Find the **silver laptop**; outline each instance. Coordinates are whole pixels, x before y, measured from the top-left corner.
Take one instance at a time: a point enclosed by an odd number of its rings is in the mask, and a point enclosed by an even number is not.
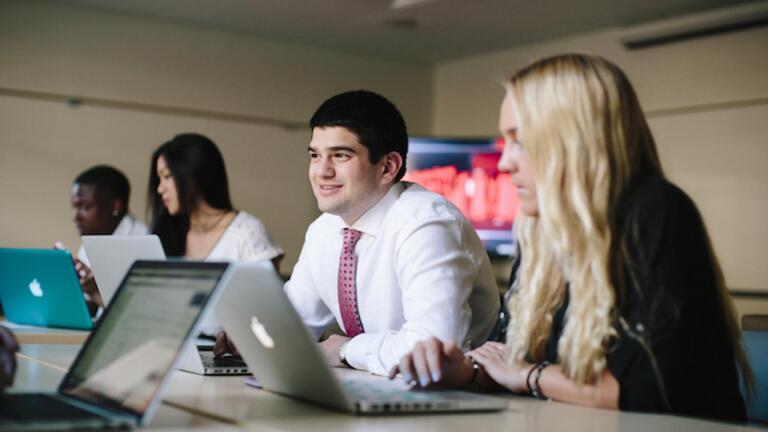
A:
[[[159,238],[155,235],[132,236],[92,235],[81,236],[82,244],[90,262],[92,272],[105,305],[108,305],[121,282],[134,261],[139,259],[152,260],[164,260],[166,257]]]
[[[170,374],[181,348],[196,328],[204,311],[212,306],[226,282],[228,263],[216,263],[151,261],[138,261],[133,265],[104,315],[85,343],[55,394],[29,393],[11,393],[0,395],[0,430],[60,430],[142,426],[150,422],[160,402]]]
[[[101,235],[97,236],[82,236],[81,240],[89,259],[93,273],[104,302],[108,305],[115,291],[133,262],[139,259],[162,260],[166,258],[160,240],[156,235],[136,236],[118,236]],[[247,366],[242,360],[230,358],[215,359],[212,352],[213,341],[196,340],[197,343],[190,343],[183,348],[178,365],[179,369],[190,372],[206,375],[240,375],[249,373]],[[206,316],[211,316],[210,311]],[[206,322],[205,316],[202,322]]]
[[[313,334],[303,323],[283,291],[283,283],[269,260],[258,263],[237,264],[215,308],[220,321],[263,388],[270,391],[305,400],[339,410],[360,414],[376,414],[418,412],[504,410],[507,405],[506,399],[460,391],[434,391],[412,390],[400,380],[390,381],[385,378],[363,373],[344,373],[341,369],[334,371],[326,362],[314,340]]]

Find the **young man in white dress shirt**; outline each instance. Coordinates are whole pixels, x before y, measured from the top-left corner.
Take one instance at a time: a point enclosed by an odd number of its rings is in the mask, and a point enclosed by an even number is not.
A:
[[[499,308],[499,296],[488,256],[475,231],[459,210],[443,198],[415,184],[400,181],[404,174],[408,140],[405,123],[395,106],[382,96],[368,91],[352,91],[335,96],[323,103],[311,119],[312,137],[309,146],[309,178],[319,209],[324,213],[309,226],[299,259],[284,289],[305,323],[319,335],[334,319],[347,336],[333,335],[319,343],[327,361],[334,366],[348,366],[384,375],[419,341],[433,336],[443,340],[462,340],[462,348],[469,349],[482,344],[492,330]]]

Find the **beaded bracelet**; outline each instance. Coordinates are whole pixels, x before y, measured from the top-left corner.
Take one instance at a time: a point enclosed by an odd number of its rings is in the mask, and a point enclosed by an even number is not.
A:
[[[547,360],[536,365],[535,369],[536,371],[536,376],[534,379],[534,384],[531,388],[532,395],[538,399],[546,400],[549,399],[545,396],[543,394],[540,387],[539,382],[541,375],[544,369],[550,365],[550,364]]]
[[[471,379],[469,385],[470,386],[471,386],[477,383],[477,379],[479,372],[480,368],[480,364],[473,358],[472,359],[472,364],[471,362],[472,372]]]
[[[533,374],[537,367],[538,366],[534,364],[527,373],[526,382],[527,389],[529,394],[533,394],[533,389],[530,380]]]

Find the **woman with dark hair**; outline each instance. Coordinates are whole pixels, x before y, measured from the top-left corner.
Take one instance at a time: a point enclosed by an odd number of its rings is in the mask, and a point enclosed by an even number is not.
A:
[[[217,260],[250,261],[271,259],[277,270],[283,250],[273,242],[261,221],[246,212],[234,210],[230,199],[227,175],[222,155],[211,140],[201,134],[187,133],[178,135],[158,148],[152,156],[148,193],[152,232],[159,236],[167,255],[208,261]]]

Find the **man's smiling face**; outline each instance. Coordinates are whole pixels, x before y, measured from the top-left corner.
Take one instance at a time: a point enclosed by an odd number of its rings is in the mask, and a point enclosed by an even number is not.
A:
[[[370,163],[368,148],[361,144],[357,136],[346,128],[338,126],[314,128],[308,150],[310,158],[308,174],[318,206],[321,211],[339,216],[350,226],[381,198],[389,188],[391,180],[385,180],[384,158],[378,163]]]

